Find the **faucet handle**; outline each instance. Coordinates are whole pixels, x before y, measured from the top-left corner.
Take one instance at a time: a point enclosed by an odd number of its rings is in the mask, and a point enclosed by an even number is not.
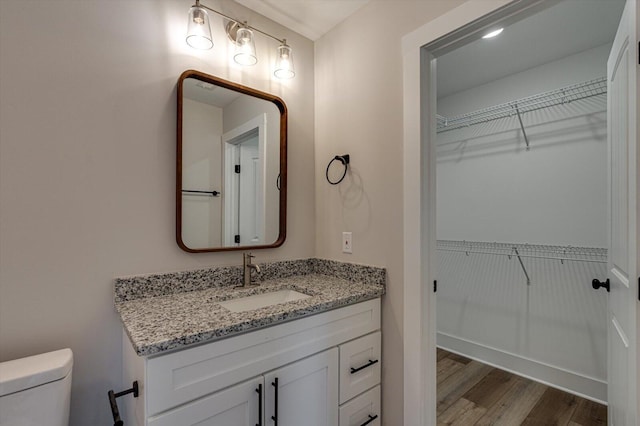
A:
[[[252,258],[256,257],[249,252],[246,253],[243,253],[243,264],[245,267],[252,264]]]

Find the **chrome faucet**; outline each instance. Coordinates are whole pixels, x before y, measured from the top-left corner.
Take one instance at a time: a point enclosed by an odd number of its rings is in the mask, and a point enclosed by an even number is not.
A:
[[[241,287],[244,287],[254,285],[260,285],[255,283],[252,283],[251,274],[252,269],[256,271],[256,273],[260,273],[260,267],[256,264],[252,264],[252,260],[255,256],[250,253],[243,253],[243,283]]]

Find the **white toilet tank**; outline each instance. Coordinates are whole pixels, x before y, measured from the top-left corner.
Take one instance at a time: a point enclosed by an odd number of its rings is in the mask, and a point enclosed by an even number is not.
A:
[[[72,352],[69,348],[56,351],[0,363],[0,426],[68,426],[73,358]]]

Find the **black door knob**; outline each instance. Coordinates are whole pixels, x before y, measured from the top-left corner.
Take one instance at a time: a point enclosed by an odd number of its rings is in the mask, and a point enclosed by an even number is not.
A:
[[[608,279],[604,282],[602,282],[597,279],[593,279],[592,281],[592,285],[593,289],[605,288],[607,292],[610,292],[610,280]]]

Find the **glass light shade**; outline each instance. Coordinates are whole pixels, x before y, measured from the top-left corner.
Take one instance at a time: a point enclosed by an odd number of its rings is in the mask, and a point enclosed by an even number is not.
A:
[[[257,59],[254,40],[252,31],[247,28],[241,28],[237,30],[236,39],[236,44],[234,56],[234,61],[240,65],[249,66],[257,64]]]
[[[274,73],[275,77],[282,79],[290,79],[294,77],[295,73],[291,47],[285,44],[283,44],[278,47],[278,52],[276,62],[276,67]]]
[[[201,7],[194,6],[189,9],[188,30],[186,40],[188,45],[194,48],[204,50],[211,49],[213,46],[212,38],[207,11]]]

